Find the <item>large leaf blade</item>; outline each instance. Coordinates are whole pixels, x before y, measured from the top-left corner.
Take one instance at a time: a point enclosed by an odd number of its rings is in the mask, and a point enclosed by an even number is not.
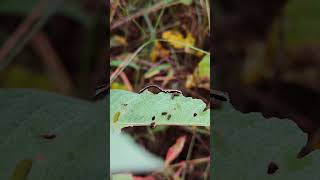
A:
[[[88,179],[92,178],[97,179],[101,179],[107,177],[107,135],[108,125],[106,120],[107,110],[107,101],[105,100],[98,103],[92,103],[65,97],[56,94],[27,90],[0,90],[0,101],[1,124],[0,129],[0,150],[1,154],[0,171],[0,179],[8,179],[14,171],[19,162],[25,159],[32,159],[32,167],[27,178],[36,179]],[[53,139],[46,139],[41,136],[45,134],[50,135],[54,134],[57,137]]]
[[[261,114],[257,113],[243,114],[233,109],[230,104],[225,103],[221,109],[212,110],[215,124],[213,131],[213,176],[215,179],[228,180],[234,179],[243,180],[253,180],[257,179],[266,180],[281,180],[285,179],[296,180],[304,179],[315,180],[319,178],[317,170],[320,164],[320,152],[315,152],[302,159],[297,159],[297,154],[305,144],[306,140],[306,135],[292,121],[274,118],[270,119],[265,119]],[[267,174],[268,168],[271,163],[275,163],[279,169],[273,174]]]
[[[114,129],[121,129],[125,127],[134,126],[177,125],[204,126],[210,127],[210,110],[205,110],[206,104],[201,100],[182,96],[184,95],[175,96],[171,93],[162,93],[154,94],[147,90],[140,94],[121,90],[111,90],[111,101],[113,104],[110,111],[111,127]]]
[[[0,179],[9,179],[9,177],[21,177],[35,179],[61,180],[66,179],[104,179],[108,177],[107,170],[108,160],[107,137],[109,125],[107,116],[109,109],[108,100],[109,96],[99,102],[93,103],[62,96],[52,93],[30,90],[0,90],[0,153],[0,173]],[[110,134],[110,153],[111,159],[110,164],[112,173],[125,171],[128,172],[143,172],[158,169],[163,166],[163,161],[154,156],[139,146],[128,136],[121,134]]]

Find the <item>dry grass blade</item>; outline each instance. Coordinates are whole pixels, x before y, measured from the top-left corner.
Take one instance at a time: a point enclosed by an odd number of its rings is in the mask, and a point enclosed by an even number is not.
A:
[[[0,50],[0,63],[4,60],[9,53],[16,45],[23,36],[24,35],[27,33],[34,23],[36,21],[40,18],[41,14],[48,2],[46,1],[48,0],[43,0],[45,1],[40,1],[39,3],[26,18],[19,26],[15,32],[9,37]]]
[[[65,68],[60,59],[51,44],[47,36],[43,32],[39,32],[32,40],[32,44],[34,49],[38,53],[47,69],[48,74],[49,76],[55,84],[58,91],[66,95],[72,95],[73,89],[72,81],[71,80],[68,73]]]
[[[11,61],[27,43],[41,28],[53,13],[55,13],[58,7],[62,4],[63,0],[47,1],[49,0],[41,0],[39,3],[19,26],[16,31],[12,34],[4,44],[0,50],[0,69],[2,69],[8,65]]]
[[[165,7],[174,5],[179,3],[173,3],[169,4],[164,1],[162,1],[156,4],[151,7],[147,8],[137,12],[134,14],[130,16],[128,16],[115,22],[115,23],[111,25],[110,29],[111,31],[129,22],[146,14],[150,14],[149,13],[158,11],[164,8]]]

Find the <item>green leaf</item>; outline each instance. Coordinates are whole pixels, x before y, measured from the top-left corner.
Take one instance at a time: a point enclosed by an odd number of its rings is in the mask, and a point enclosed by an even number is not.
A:
[[[198,65],[199,75],[201,77],[208,77],[209,79],[210,75],[210,55],[205,55],[202,59]]]
[[[154,67],[150,69],[144,74],[144,78],[150,78],[160,73],[161,71],[169,69],[171,66],[172,65],[165,63],[167,64],[162,64]]]
[[[140,94],[121,90],[110,90],[110,99],[112,103],[110,115],[111,122],[110,123],[113,130],[117,130],[131,126],[140,126],[173,125],[178,125],[182,126],[186,125],[195,126],[210,126],[210,111],[208,110],[204,111],[206,104],[201,100],[182,96],[184,95],[174,96],[170,93],[163,93],[153,94],[147,90]]]
[[[50,80],[45,74],[28,70],[28,69],[18,65],[14,65],[16,66],[11,66],[11,67],[2,72],[0,76],[4,77],[1,83],[2,83],[2,87],[11,88],[21,87],[32,88],[44,89],[48,90],[51,89],[55,89],[50,81]]]
[[[133,178],[131,174],[114,174],[116,175],[112,175],[112,180],[133,180]]]
[[[181,3],[187,5],[191,5],[193,1],[191,0],[180,0]]]
[[[163,161],[151,154],[141,147],[136,144],[133,139],[128,136],[124,134],[110,133],[110,165],[112,173],[127,172],[144,172],[156,170],[162,168],[164,165]]]
[[[316,0],[307,0],[303,1],[295,0],[291,0],[293,1],[288,1],[288,5],[286,6],[285,13],[284,17],[285,17],[285,27],[286,31],[285,34],[287,40],[287,44],[291,47],[299,46],[302,44],[311,43],[318,43],[318,39],[319,35],[320,27],[319,21],[320,15],[319,9],[320,5],[320,1]]]
[[[257,113],[243,114],[233,109],[230,104],[225,103],[222,108],[213,110],[214,128],[212,133],[214,154],[213,155],[213,178],[221,180],[275,180],[286,180],[284,179],[297,180],[305,179],[312,180],[319,179],[318,170],[320,163],[320,152],[315,152],[302,159],[297,159],[297,154],[305,144],[306,140],[306,135],[298,128],[296,124],[289,120],[273,118],[269,119],[265,119],[261,114]],[[267,174],[268,167],[271,162],[275,163],[279,169],[273,174]]]
[[[52,93],[28,90],[0,90],[0,112],[1,116],[0,127],[0,179],[19,179],[23,178],[27,179],[55,179],[59,180],[70,179],[103,179],[107,178],[106,170],[108,162],[107,157],[107,139],[108,127],[107,116],[109,108],[106,99],[96,103],[92,103],[62,96]],[[149,153],[144,149],[136,144],[130,137],[124,134],[114,134],[113,132],[110,136],[110,155],[111,159],[110,163],[112,172],[145,172],[161,168],[163,165],[163,161]]]
[[[70,180],[71,179],[85,180],[92,179],[105,179],[107,176],[106,172],[108,160],[107,159],[107,138],[108,126],[106,114],[108,110],[107,99],[101,101],[96,103],[92,103],[62,96],[52,93],[28,90],[0,90],[0,113],[1,117],[0,122],[0,179],[5,179],[27,176],[27,179]],[[32,167],[30,172],[23,162],[25,160],[32,161]]]
[[[110,66],[114,67],[118,67],[124,62],[122,60],[111,60],[110,65]],[[141,68],[134,62],[130,62],[128,65],[128,67],[130,67],[136,70],[138,70]]]

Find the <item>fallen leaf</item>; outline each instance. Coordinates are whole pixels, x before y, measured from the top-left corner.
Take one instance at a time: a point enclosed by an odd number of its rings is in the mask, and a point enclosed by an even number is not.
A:
[[[180,137],[176,140],[175,144],[171,146],[167,152],[167,154],[165,160],[165,166],[168,166],[172,161],[178,157],[182,150],[184,146],[186,140],[186,136],[182,136]]]
[[[166,49],[157,41],[156,41],[152,49],[150,54],[150,58],[152,62],[156,62],[158,58],[159,59],[164,58],[169,56],[170,54],[170,52]]]

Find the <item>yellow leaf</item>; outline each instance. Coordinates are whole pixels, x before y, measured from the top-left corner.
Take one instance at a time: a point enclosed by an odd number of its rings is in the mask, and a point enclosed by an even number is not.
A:
[[[209,88],[210,86],[210,55],[205,55],[199,63],[197,67],[194,71],[193,74],[187,76],[187,81],[186,79],[185,87],[189,89],[195,87],[195,86],[207,89],[211,89]]]
[[[111,89],[115,89],[128,90],[128,89],[125,85],[120,83],[114,82],[113,84],[112,82]]]
[[[195,39],[191,33],[189,32],[187,32],[187,35],[183,42],[185,42],[183,43],[191,46],[194,46],[196,41],[195,40]],[[185,52],[190,53],[194,53],[194,51],[187,47],[185,47]]]
[[[174,30],[170,30],[162,33],[162,38],[167,41],[175,48],[180,49],[184,49],[185,52],[190,54],[194,54],[199,57],[203,57],[203,53],[198,51],[193,50],[186,46],[194,46],[196,42],[196,41],[195,37],[191,33],[187,31],[186,37],[183,37],[183,35],[181,32]]]
[[[187,76],[187,79],[185,83],[185,87],[188,89],[192,89],[190,88],[195,87],[196,84],[195,79],[193,74],[191,74]]]
[[[125,37],[120,36],[116,35],[114,36],[110,39],[110,47],[114,47],[127,46],[128,44],[125,38]]]
[[[174,47],[180,49],[185,47],[180,43],[185,43],[184,42],[184,38],[181,32],[173,30],[168,30],[170,31],[166,31],[162,33],[162,38],[170,42],[170,44]],[[176,42],[181,42],[179,43],[178,43]]]
[[[152,62],[154,62],[159,58],[164,58],[169,56],[170,54],[170,52],[164,48],[162,46],[157,40],[154,45],[150,54],[150,58]]]

